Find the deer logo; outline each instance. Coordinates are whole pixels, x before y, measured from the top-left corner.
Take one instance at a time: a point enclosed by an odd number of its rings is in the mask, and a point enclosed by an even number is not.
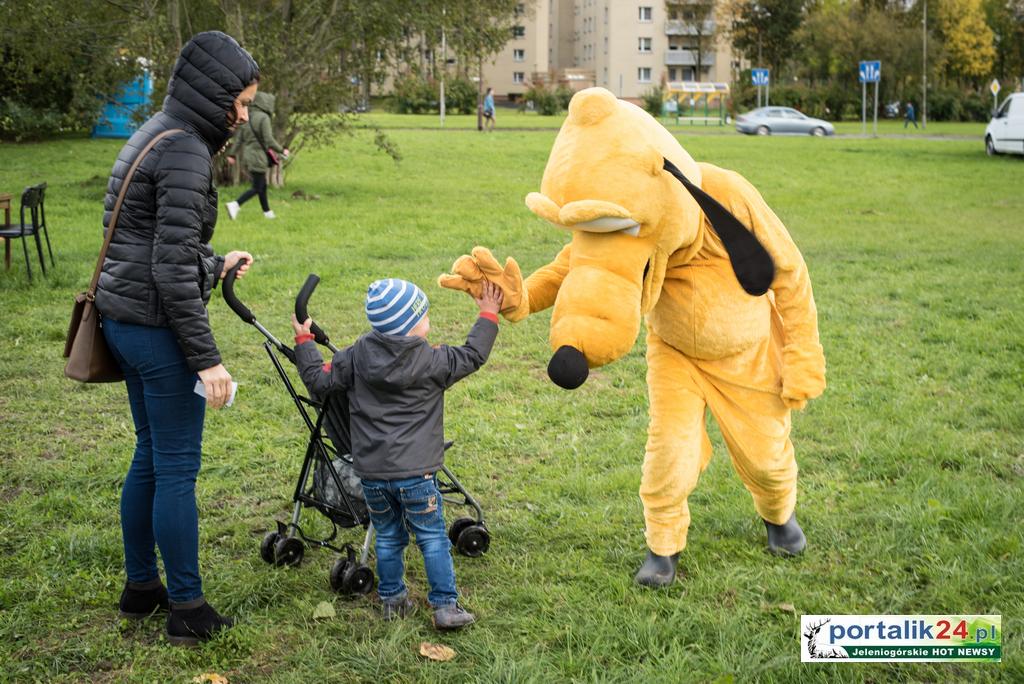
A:
[[[826,619],[815,625],[809,625],[808,629],[803,636],[808,639],[807,648],[809,656],[813,659],[840,658],[848,658],[847,654],[843,651],[839,649],[820,649],[817,642],[821,630],[831,619]]]

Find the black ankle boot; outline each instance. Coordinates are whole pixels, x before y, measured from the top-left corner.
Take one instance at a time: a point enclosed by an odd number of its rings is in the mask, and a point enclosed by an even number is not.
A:
[[[202,598],[183,604],[171,604],[166,626],[166,632],[168,640],[172,645],[181,646],[194,646],[209,639],[218,631],[231,627],[234,623],[233,619],[222,616]]]
[[[119,613],[122,618],[133,619],[143,619],[159,611],[169,611],[169,604],[167,590],[158,578],[150,582],[142,583],[126,582],[119,601]]]
[[[675,578],[679,553],[668,556],[659,556],[648,549],[646,558],[642,566],[634,577],[634,581],[641,585],[656,588],[666,587],[672,584]]]
[[[794,512],[786,523],[778,525],[764,521],[767,531],[769,553],[780,556],[795,556],[803,552],[806,546],[806,538],[797,520]]]

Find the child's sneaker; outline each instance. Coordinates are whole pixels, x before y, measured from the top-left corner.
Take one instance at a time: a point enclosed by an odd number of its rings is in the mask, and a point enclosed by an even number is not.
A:
[[[433,623],[435,628],[439,630],[456,630],[475,622],[475,616],[457,604],[453,604],[439,607],[435,609],[433,615]]]
[[[273,210],[271,210],[264,212],[265,219],[275,219],[276,215]]]
[[[230,219],[235,220],[240,211],[240,206],[237,201],[231,201],[226,204],[226,208]]]
[[[414,601],[406,596],[397,599],[385,600],[382,603],[382,616],[385,621],[391,621],[396,619],[405,618],[415,613],[417,607]]]
[[[201,642],[209,640],[217,632],[231,627],[234,623],[233,619],[222,616],[202,598],[200,605],[188,608],[172,606],[166,622],[166,636],[171,644],[177,646],[196,646]],[[188,607],[196,602],[189,602]]]
[[[140,584],[126,582],[119,601],[119,613],[122,618],[141,620],[159,611],[169,611],[169,604],[167,590],[158,578],[151,582]]]

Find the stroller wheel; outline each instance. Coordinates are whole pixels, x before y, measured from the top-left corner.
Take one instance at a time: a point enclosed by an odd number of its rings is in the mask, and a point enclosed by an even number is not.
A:
[[[373,572],[367,565],[359,565],[352,570],[347,582],[349,593],[359,595],[363,595],[367,594],[373,589],[375,577]]]
[[[329,576],[330,586],[334,592],[342,593],[344,584],[343,581],[349,561],[344,558],[340,558],[333,565]]]
[[[463,530],[467,529],[468,527],[478,524],[475,519],[467,517],[463,517],[457,519],[450,525],[448,535],[453,546],[457,546],[459,537]]]
[[[360,565],[343,558],[338,560],[332,568],[330,575],[330,583],[333,590],[344,595],[364,595],[370,592],[374,585],[374,573],[367,565]]]
[[[260,555],[264,562],[272,565],[275,561],[275,554],[274,549],[276,544],[280,537],[279,533],[275,531],[271,531],[265,535],[260,545]]]
[[[490,539],[489,532],[481,525],[474,524],[462,530],[457,540],[456,547],[460,554],[470,557],[478,557],[482,555],[489,549]]]
[[[275,562],[276,566],[296,566],[301,563],[304,553],[304,545],[300,539],[293,537],[285,537],[278,540],[274,546]]]

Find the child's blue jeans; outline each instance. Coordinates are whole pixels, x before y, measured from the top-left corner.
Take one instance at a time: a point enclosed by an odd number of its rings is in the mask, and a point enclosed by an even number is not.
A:
[[[409,541],[409,530],[413,533],[424,558],[425,569],[430,586],[428,600],[434,608],[455,604],[457,600],[453,562],[443,514],[442,496],[438,489],[435,476],[421,476],[399,480],[363,480],[362,485],[370,517],[376,532],[375,547],[379,580],[378,593],[382,600],[396,599],[406,594],[403,553]]]
[[[131,465],[123,485],[121,500],[121,520],[127,577],[130,582],[144,583],[159,578],[155,546],[159,549],[166,570],[168,595],[172,602],[184,603],[203,597],[198,558],[198,517],[195,496],[195,485],[201,462],[201,447],[206,401],[193,392],[198,375],[187,367],[185,358],[171,328],[138,325],[103,319],[103,332],[113,354],[124,372],[128,397],[136,433],[136,446]]]

